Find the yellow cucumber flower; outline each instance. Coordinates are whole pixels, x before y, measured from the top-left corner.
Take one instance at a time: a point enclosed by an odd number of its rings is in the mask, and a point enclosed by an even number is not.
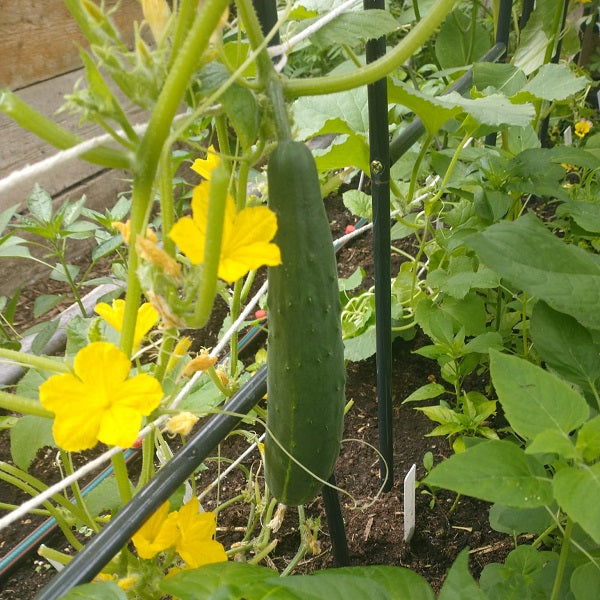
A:
[[[175,347],[169,358],[165,371],[167,374],[171,371],[187,353],[188,350],[191,345],[192,341],[189,337],[183,336],[178,342]]]
[[[211,178],[212,171],[219,165],[220,159],[213,146],[211,145],[208,150],[206,159],[196,159],[190,168],[203,177],[208,180]]]
[[[149,303],[145,303],[138,307],[133,344],[136,349],[139,346],[142,340],[146,335],[158,321],[159,315],[156,309]],[[122,329],[125,309],[125,300],[121,299],[112,300],[112,306],[105,303],[101,303],[97,304],[94,310],[101,317],[110,325],[120,333]]]
[[[171,11],[169,6],[165,0],[142,0],[142,8],[145,21],[147,22],[152,32],[153,37],[157,43],[161,40],[171,15]]]
[[[150,559],[160,552],[174,546],[177,540],[179,533],[176,524],[177,512],[169,513],[170,504],[167,500],[142,526],[132,537],[132,540],[139,556],[144,559]]]
[[[218,273],[219,278],[229,283],[236,281],[250,271],[264,265],[275,266],[281,264],[281,257],[279,247],[271,242],[277,230],[277,222],[275,214],[268,208],[264,206],[247,207],[237,213],[232,196],[227,196]],[[204,260],[204,251],[207,228],[207,219],[209,196],[209,182],[202,182],[194,191],[192,199],[192,217],[182,217],[174,225],[169,234],[170,238],[177,244],[185,256],[194,264],[202,264]]]
[[[177,552],[190,568],[196,568],[205,564],[227,561],[227,556],[222,544],[212,539],[216,531],[216,519],[214,513],[208,512],[200,512],[199,499],[194,497],[180,508],[177,514],[177,527],[179,531],[179,536],[175,545]]]
[[[182,371],[182,375],[186,377],[190,377],[198,371],[206,371],[216,363],[217,359],[215,356],[212,356],[204,349],[198,353],[198,355],[187,364]]]
[[[181,265],[173,258],[166,253],[163,249],[159,247],[157,243],[142,237],[136,237],[136,249],[140,257],[144,260],[150,262],[158,267],[169,277],[173,279],[178,279],[181,274]]]
[[[199,418],[192,413],[187,411],[183,411],[172,417],[167,421],[166,426],[167,430],[172,434],[188,435],[192,429],[194,425],[198,422]]]
[[[163,395],[160,383],[153,377],[147,374],[139,374],[130,378],[131,363],[125,354],[112,344],[105,342],[95,342],[79,350],[74,360],[74,374],[53,375],[39,387],[40,402],[46,409],[54,413],[53,436],[57,445],[65,450],[74,452],[92,448],[98,441],[124,448],[130,447],[135,441],[142,423],[142,417],[150,415],[159,404]]]
[[[591,129],[593,124],[591,121],[584,118],[581,118],[575,125],[574,129],[575,133],[578,137],[583,138]]]
[[[152,558],[160,552],[174,546],[177,552],[186,563],[189,568],[196,568],[205,564],[227,561],[227,556],[222,545],[213,539],[216,529],[216,521],[214,513],[208,512],[201,512],[198,498],[194,497],[177,511],[169,513],[170,502],[165,502],[144,524],[132,538],[133,542],[140,557],[146,559]]]

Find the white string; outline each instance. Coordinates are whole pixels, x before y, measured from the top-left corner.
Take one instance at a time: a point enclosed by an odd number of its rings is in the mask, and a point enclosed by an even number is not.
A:
[[[270,57],[284,55],[297,44],[306,39],[321,29],[349,8],[358,3],[358,0],[347,0],[340,5],[323,16],[299,33],[280,45],[268,47],[268,53]]]
[[[37,177],[52,170],[58,166],[73,159],[78,157],[83,154],[114,139],[111,134],[104,134],[84,141],[70,148],[61,151],[56,154],[31,165],[28,165],[11,173],[6,177],[0,180],[0,193],[5,192],[20,183],[32,177]],[[147,129],[149,122],[134,125],[133,130],[138,134],[142,133]],[[188,115],[184,113],[176,116],[173,121],[177,121]],[[122,129],[117,131],[120,136],[125,133]]]

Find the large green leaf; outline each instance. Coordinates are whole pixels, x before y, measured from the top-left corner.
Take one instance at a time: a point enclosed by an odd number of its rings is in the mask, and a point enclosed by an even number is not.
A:
[[[566,216],[570,217],[583,229],[589,232],[600,233],[600,202],[593,202],[573,200],[569,199],[563,203],[558,207],[556,212],[557,216]]]
[[[553,482],[555,497],[561,507],[571,519],[580,525],[584,531],[592,537],[596,543],[600,544],[600,501],[600,462],[590,467],[579,468],[573,467],[566,467],[560,470],[555,474]]]
[[[489,48],[492,42],[490,34],[482,25],[481,19],[474,20],[460,9],[455,9],[446,17],[436,38],[435,47],[435,54],[442,68],[448,68],[469,65],[479,59]]]
[[[400,25],[388,11],[376,9],[343,13],[309,37],[311,42],[318,46],[328,47],[334,44],[342,44],[352,47],[364,41],[381,37],[399,29]],[[302,25],[309,25],[318,19],[308,19],[303,21]]]
[[[61,600],[127,600],[127,594],[113,581],[107,581],[84,584],[73,588],[63,596],[61,596]]]
[[[13,461],[18,467],[26,471],[29,467],[35,458],[39,449],[47,446],[56,448],[52,432],[53,419],[27,415],[20,419],[11,430],[11,453]]]
[[[484,231],[465,237],[465,243],[476,251],[483,262],[513,284],[530,295],[542,299],[554,309],[572,316],[586,327],[594,329],[600,328],[597,308],[600,304],[600,265],[581,248],[567,244],[547,230],[535,216],[528,214],[512,222],[500,222],[489,227]]]
[[[575,75],[567,64],[554,64],[550,63],[542,66],[536,74],[522,89],[515,100],[523,101],[539,99],[552,102],[565,100],[584,89],[588,85],[589,81],[587,77]]]
[[[330,147],[324,150],[315,150],[314,155],[317,168],[322,172],[329,170],[339,169],[354,166],[366,172],[370,172],[370,162],[369,147],[365,137],[361,135],[349,135],[345,134],[335,138]]]
[[[575,600],[597,600],[598,592],[600,589],[600,571],[597,566],[593,562],[589,562],[577,567],[571,576],[570,583],[570,587]]]
[[[471,600],[486,600],[487,597],[473,578],[469,571],[468,565],[469,555],[468,548],[464,548],[459,554],[449,571],[439,596],[439,600],[463,600],[468,597]]]
[[[595,343],[589,331],[574,318],[551,308],[544,301],[539,301],[534,307],[531,320],[531,333],[536,350],[543,360],[561,375],[571,382],[577,384],[586,389],[600,377],[600,346]]]
[[[320,134],[329,133],[346,133],[350,135],[361,135],[366,138],[368,134],[368,108],[366,88],[362,87],[344,92],[319,96],[307,96],[300,98],[292,105],[292,109],[297,138],[304,139]]]
[[[552,504],[552,482],[541,463],[534,457],[528,455],[512,442],[491,440],[476,444],[462,453],[453,455],[436,466],[424,480],[427,485],[449,489],[459,493],[479,498],[491,502],[497,502],[517,508],[527,508]]]
[[[526,83],[527,79],[524,73],[519,69],[513,65],[504,63],[479,62],[473,65],[473,83],[477,89],[483,91],[490,88],[509,97],[517,93]]]
[[[552,430],[566,437],[570,432],[583,424],[589,416],[589,408],[586,400],[563,381],[537,366],[521,358],[490,350],[490,369],[492,380],[507,419],[515,431],[520,435],[530,440],[545,431]]]
[[[386,590],[390,600],[433,600],[435,597],[431,588],[425,579],[416,573],[406,568],[393,566],[377,565],[379,566],[347,567],[319,571],[314,574],[319,580],[330,578],[334,583],[339,575],[358,577],[371,582],[375,582]],[[321,598],[330,598],[331,596],[324,594]]]

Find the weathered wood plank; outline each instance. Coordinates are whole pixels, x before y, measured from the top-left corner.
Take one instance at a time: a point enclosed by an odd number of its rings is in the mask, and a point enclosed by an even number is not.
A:
[[[78,68],[81,64],[78,52],[77,45],[86,46],[86,41],[62,0],[0,0],[0,57],[0,87],[7,87],[14,90]],[[129,44],[133,38],[132,24],[134,20],[142,21],[141,5],[135,0],[122,0],[118,9],[114,12],[113,20]],[[107,6],[115,5],[117,0],[107,0]]]

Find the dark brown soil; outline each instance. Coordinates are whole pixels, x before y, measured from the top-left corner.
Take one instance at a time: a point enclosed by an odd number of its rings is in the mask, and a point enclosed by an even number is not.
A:
[[[347,399],[354,403],[345,419],[345,437],[349,440],[343,444],[336,470],[337,484],[349,494],[340,497],[352,565],[400,565],[414,570],[429,580],[438,591],[447,570],[462,548],[471,547],[471,570],[476,577],[486,563],[503,560],[512,547],[512,539],[491,530],[488,523],[488,504],[468,498],[461,498],[451,513],[455,496],[441,491],[431,507],[431,498],[421,486],[417,490],[417,524],[413,540],[408,544],[403,543],[403,478],[413,463],[417,465],[417,480],[425,476],[422,460],[426,452],[432,452],[436,463],[452,452],[444,438],[425,437],[433,428],[432,423],[411,405],[402,405],[401,401],[417,388],[438,376],[437,364],[411,352],[428,341],[419,333],[412,342],[397,340],[393,347],[393,380],[394,482],[390,492],[380,493],[379,459],[374,449],[366,444],[378,447],[378,420],[375,359],[348,364]],[[0,600],[30,599],[52,576],[53,570],[34,555],[25,558],[8,574],[0,575]],[[368,278],[364,285],[372,285],[372,235],[366,234],[345,246],[338,255],[340,275],[346,277],[358,266],[365,268]],[[296,510],[288,509],[282,528],[272,536],[279,541],[267,564],[283,570],[297,550],[299,539]],[[307,509],[307,516],[321,516],[320,554],[309,557],[299,564],[298,573],[335,566],[322,501],[319,496]],[[247,520],[247,504],[235,503],[219,513],[217,537],[227,548],[241,539]],[[0,533],[0,554],[4,555],[44,519],[33,515]],[[340,236],[348,224],[354,224],[355,220],[337,198],[327,200],[334,238]],[[41,451],[32,469],[33,473],[48,483],[58,478],[51,451]],[[221,500],[239,494],[245,482],[243,476],[233,474],[220,488]],[[234,457],[248,445],[237,436],[232,436],[221,446],[222,455]],[[24,496],[0,481],[0,499],[9,503],[22,501]],[[9,434],[0,430],[0,460],[10,462]],[[58,531],[44,541],[50,546],[64,551],[65,543]],[[214,345],[214,332],[220,328],[218,321],[208,336],[195,341],[199,345]],[[210,465],[199,484],[206,485],[211,482],[217,467]],[[214,497],[208,497],[202,502],[207,511],[214,507]],[[255,456],[248,459],[248,466],[257,461]]]

